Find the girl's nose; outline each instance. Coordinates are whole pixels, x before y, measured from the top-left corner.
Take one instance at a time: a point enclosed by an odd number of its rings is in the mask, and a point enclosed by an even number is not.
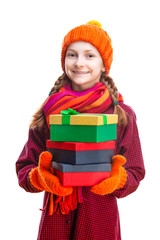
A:
[[[74,65],[75,63],[75,66],[80,67],[84,66],[85,62],[84,64],[84,58],[79,56],[76,58]]]

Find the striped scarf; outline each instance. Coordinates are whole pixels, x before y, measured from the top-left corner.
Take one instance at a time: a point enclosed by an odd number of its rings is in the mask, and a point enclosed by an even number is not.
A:
[[[104,112],[111,106],[112,102],[110,95],[108,90],[104,84],[100,82],[98,82],[95,86],[87,90],[80,92],[75,91],[71,90],[71,88],[69,84],[68,84],[61,88],[59,92],[54,94],[50,96],[45,104],[44,104],[43,109],[46,119],[48,127],[49,125],[49,115],[54,114],[60,114],[61,111],[66,109],[71,108],[75,110],[80,113],[102,113]],[[123,101],[122,95],[120,94],[119,93],[118,101]]]
[[[45,104],[44,103],[43,109],[46,119],[49,128],[49,115],[54,114],[59,114],[63,110],[67,110],[69,107],[76,111],[82,113],[103,113],[112,105],[112,101],[108,90],[104,84],[99,81],[95,86],[87,90],[80,92],[75,91],[71,90],[70,84],[68,84],[61,88],[59,92],[54,94],[50,96]],[[70,210],[76,209],[78,203],[82,203],[84,200],[82,194],[82,187],[73,187],[73,192],[71,195],[64,197],[59,196],[55,196],[55,201],[52,193],[49,194],[45,205],[47,205],[49,201],[49,215],[53,215],[53,212],[59,214],[68,214]],[[120,93],[117,101],[123,101],[122,95]],[[44,207],[43,211],[46,209]]]

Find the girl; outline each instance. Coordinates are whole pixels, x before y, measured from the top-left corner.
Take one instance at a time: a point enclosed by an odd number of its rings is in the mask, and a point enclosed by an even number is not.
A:
[[[118,208],[116,198],[121,198],[130,194],[136,190],[140,182],[144,177],[145,173],[135,114],[131,108],[123,103],[123,98],[119,93],[112,79],[108,76],[113,58],[113,52],[111,40],[106,31],[104,31],[99,23],[95,21],[91,21],[88,23],[77,27],[71,30],[65,37],[62,45],[61,58],[62,69],[64,73],[58,78],[49,95],[38,111],[34,114],[29,131],[29,138],[16,163],[16,168],[20,186],[30,192],[38,192],[45,190],[43,210],[39,230],[38,239],[45,240],[85,239],[121,240]],[[118,123],[116,147],[114,151],[111,178],[107,179],[95,186],[91,187],[62,187],[59,180],[55,175],[50,166],[52,159],[51,153],[46,152],[46,142],[49,138],[49,125],[48,120],[50,114],[58,114],[67,108],[71,108],[79,112],[92,113],[117,113],[119,119]]]

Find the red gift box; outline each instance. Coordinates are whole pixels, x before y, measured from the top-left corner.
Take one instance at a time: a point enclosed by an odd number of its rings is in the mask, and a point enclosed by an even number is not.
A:
[[[93,186],[100,183],[102,181],[110,177],[110,172],[70,172],[68,173],[64,172],[64,173],[59,171],[55,169],[54,168],[55,175],[60,179],[62,186],[66,187],[77,186]]]

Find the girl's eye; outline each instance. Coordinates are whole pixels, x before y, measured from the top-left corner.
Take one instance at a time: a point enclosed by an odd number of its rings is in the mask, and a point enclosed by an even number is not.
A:
[[[72,58],[76,56],[76,54],[72,53],[68,53],[68,55],[67,56]]]
[[[88,57],[89,58],[93,58],[95,56],[93,54],[89,54]]]

